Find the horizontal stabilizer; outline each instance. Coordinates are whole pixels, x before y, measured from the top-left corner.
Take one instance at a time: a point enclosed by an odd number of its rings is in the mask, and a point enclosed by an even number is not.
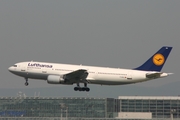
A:
[[[174,73],[169,73],[155,72],[150,72],[152,73],[147,73],[146,76],[146,78],[154,79],[157,78],[165,77]]]
[[[160,72],[157,72],[153,73],[147,73],[146,76],[148,78],[159,78],[160,77],[162,73]]]
[[[169,75],[175,74],[173,73],[166,73]]]

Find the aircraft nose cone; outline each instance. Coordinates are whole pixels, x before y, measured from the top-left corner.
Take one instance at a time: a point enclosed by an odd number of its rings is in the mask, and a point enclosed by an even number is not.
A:
[[[10,67],[7,69],[11,72],[12,71],[12,67]]]

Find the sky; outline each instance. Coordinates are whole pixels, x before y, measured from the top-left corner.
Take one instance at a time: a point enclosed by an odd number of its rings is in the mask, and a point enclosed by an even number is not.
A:
[[[54,85],[50,85],[45,81],[35,80],[29,79],[29,86],[24,86],[25,79],[12,74],[8,71],[8,67],[18,62],[27,61],[37,61],[88,65],[109,67],[122,68],[134,68],[139,66],[144,62],[163,46],[172,46],[173,49],[162,71],[165,72],[176,73],[173,75],[162,79],[158,79],[142,83],[122,86],[110,86],[88,85],[91,89],[88,95],[93,96],[114,97],[118,95],[134,95],[142,89],[140,96],[141,95],[157,95],[156,92],[150,91],[150,89],[163,90],[168,89],[167,95],[178,95],[178,89],[173,86],[172,84],[180,86],[179,76],[180,46],[180,6],[180,0],[174,0],[122,0],[55,0],[51,1],[47,0],[0,0],[0,66],[1,64],[0,72],[0,89],[5,92],[0,92],[0,96],[4,96],[9,89],[15,91],[6,94],[14,96],[19,90],[24,91],[29,90],[32,96],[36,90],[45,93],[41,96],[66,96],[68,91],[68,96],[86,96],[87,93],[73,91],[74,86]],[[44,92],[44,90],[49,91],[54,91],[50,93]],[[61,94],[57,94],[59,89],[61,90]],[[162,91],[159,95],[164,95]],[[173,92],[176,88],[177,92]]]

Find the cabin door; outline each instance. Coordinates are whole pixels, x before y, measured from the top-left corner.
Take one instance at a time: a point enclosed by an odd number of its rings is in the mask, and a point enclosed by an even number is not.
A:
[[[127,75],[127,79],[130,80],[132,80],[132,71],[129,71]]]

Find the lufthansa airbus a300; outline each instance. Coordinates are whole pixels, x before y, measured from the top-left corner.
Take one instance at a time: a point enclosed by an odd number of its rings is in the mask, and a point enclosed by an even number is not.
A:
[[[161,70],[167,59],[170,52],[171,52],[172,48],[173,47],[164,46],[158,51],[142,65],[136,68],[132,69],[109,68],[105,67],[89,66],[80,65],[62,64],[55,63],[37,62],[33,61],[21,62],[17,63],[10,67],[9,66],[9,71],[14,74],[25,78],[25,84],[27,87],[29,78],[34,79],[46,80],[48,84],[63,84],[68,85],[77,84],[77,86],[73,88],[76,91],[90,91],[90,88],[87,87],[87,84],[111,85],[120,85],[129,84],[148,81],[149,80],[165,77],[173,73],[167,73],[161,72]],[[84,83],[84,87],[80,87],[80,83]]]

